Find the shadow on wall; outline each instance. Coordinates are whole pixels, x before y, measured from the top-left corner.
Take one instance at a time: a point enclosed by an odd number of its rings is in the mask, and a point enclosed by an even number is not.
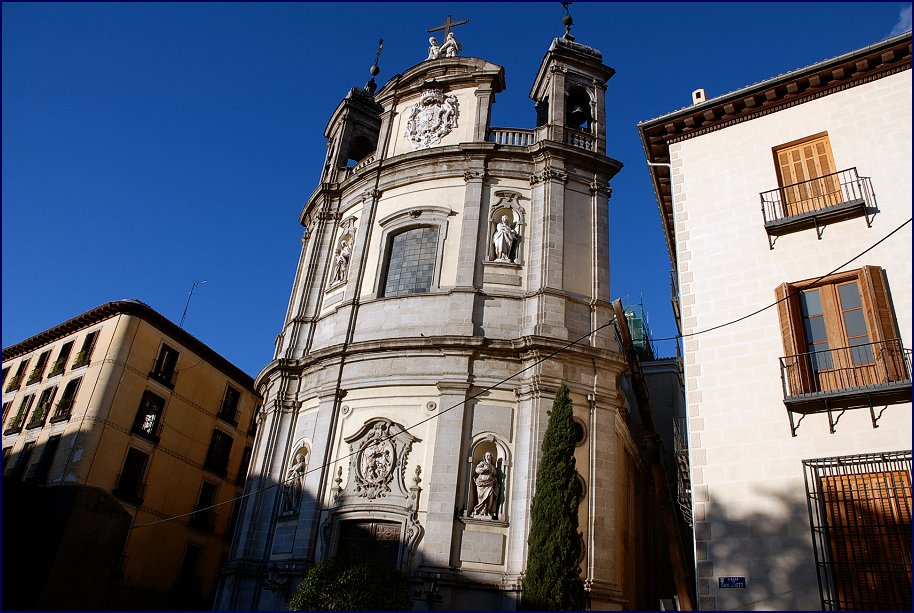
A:
[[[3,477],[3,579],[2,604],[4,609],[98,609],[106,607],[106,599],[118,577],[122,552],[131,523],[131,517],[111,494],[99,488],[81,485],[43,487]]]
[[[750,511],[736,510],[732,504],[707,503],[703,517],[696,517],[696,554],[698,569],[699,610],[706,610],[820,610],[821,606],[805,491],[793,496],[781,491],[756,491],[756,496],[764,498],[766,503]],[[745,577],[745,587],[721,587],[720,578]]]

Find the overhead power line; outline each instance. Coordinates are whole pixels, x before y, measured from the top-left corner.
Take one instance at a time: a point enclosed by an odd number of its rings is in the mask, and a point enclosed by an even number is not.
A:
[[[600,325],[581,337],[567,343],[558,349],[520,370],[458,403],[403,429],[407,432],[471,401],[485,394],[529,370],[558,355],[603,329],[615,323],[615,316],[605,324]],[[296,475],[259,489],[204,508],[143,524],[132,526],[131,529],[144,528],[190,516],[238,501],[270,490],[300,477]],[[665,341],[696,336],[738,323],[763,312],[795,294],[790,294],[784,298],[776,301],[739,318],[694,333],[652,340]],[[911,217],[885,236],[863,251],[834,269],[812,280],[811,285],[835,273],[864,255],[896,233],[912,221]],[[352,452],[336,458],[332,463],[323,464],[307,470],[303,474],[307,474],[328,468],[334,464],[352,457],[359,452]],[[388,435],[388,440],[395,435]]]

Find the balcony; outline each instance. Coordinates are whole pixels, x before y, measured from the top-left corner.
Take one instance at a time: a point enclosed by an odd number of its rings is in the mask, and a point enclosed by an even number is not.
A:
[[[116,480],[117,485],[112,491],[113,495],[123,501],[134,506],[140,506],[144,500],[147,482],[138,482],[128,478],[122,479],[120,473]]]
[[[20,389],[22,381],[21,375],[17,374],[12,377],[6,389],[6,392],[9,392]]]
[[[156,381],[168,388],[174,390],[177,372],[178,371],[174,370],[169,371],[165,370],[153,370],[148,373],[149,379]]]
[[[32,429],[43,426],[45,423],[46,418],[50,410],[50,403],[45,403],[38,406],[33,413],[31,418],[26,426],[26,429]]]
[[[877,415],[874,407],[910,402],[912,386],[911,371],[912,349],[904,349],[899,339],[889,340],[779,358],[785,406],[788,410],[793,437],[806,414],[827,413],[832,434],[840,418],[847,409],[869,408],[873,427],[877,427],[882,411]],[[794,423],[794,413],[802,416]]]
[[[189,523],[190,526],[204,533],[214,533],[217,518],[217,514],[211,509],[204,509],[193,512],[195,513],[189,517]]]
[[[68,420],[71,416],[74,400],[71,398],[63,398],[58,403],[53,416],[51,417],[50,422],[54,423]]]
[[[810,228],[816,228],[817,236],[820,240],[826,224],[864,216],[868,228],[877,206],[870,177],[859,177],[855,167],[808,180],[760,193],[761,206],[765,229],[769,238],[769,245],[772,250],[777,237]]]
[[[535,144],[536,140],[536,135],[534,130],[526,129],[504,128],[490,128],[487,133],[486,140],[499,145],[504,145],[526,147]]]

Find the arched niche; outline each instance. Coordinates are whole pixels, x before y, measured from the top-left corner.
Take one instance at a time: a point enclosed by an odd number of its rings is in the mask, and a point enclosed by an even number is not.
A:
[[[507,514],[508,507],[507,500],[507,495],[511,473],[510,451],[501,439],[493,434],[489,433],[476,436],[471,445],[468,460],[466,487],[466,504],[463,515],[466,520],[507,524],[508,519]],[[481,465],[485,463],[487,453],[491,453],[495,470],[494,474],[497,491],[493,493],[492,504],[488,510],[479,509],[481,488],[477,484]]]
[[[521,194],[513,191],[502,190],[494,192],[495,201],[490,208],[488,220],[489,228],[487,258],[489,262],[512,264],[520,266],[523,264],[523,243],[526,233],[526,223],[524,210],[520,203]],[[512,244],[505,257],[500,258],[496,246],[496,236],[499,230],[500,222],[508,225],[514,234]],[[506,218],[504,223],[501,218]]]

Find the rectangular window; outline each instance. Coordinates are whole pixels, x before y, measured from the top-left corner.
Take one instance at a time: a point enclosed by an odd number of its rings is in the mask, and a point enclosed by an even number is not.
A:
[[[9,384],[6,389],[7,392],[18,390],[22,385],[29,360],[23,360],[18,367],[15,375],[11,379]]]
[[[210,445],[208,451],[204,464],[204,468],[209,471],[220,476],[225,477],[227,473],[229,458],[233,440],[231,436],[217,429],[213,431]]]
[[[843,197],[827,132],[816,135],[773,148],[785,212],[787,216],[796,215],[817,210],[843,202]]]
[[[34,440],[26,443],[21,451],[20,451],[15,465],[11,471],[9,476],[14,480],[21,480],[25,474],[27,468],[33,454],[36,444]]]
[[[438,227],[421,227],[407,230],[393,236],[391,240],[382,295],[387,296],[426,293],[430,290],[434,277],[438,243]]]
[[[823,610],[911,610],[912,601],[911,526],[912,493],[911,488],[911,451],[903,451],[828,458],[804,461],[809,507]]]
[[[175,591],[183,595],[195,595],[201,590],[202,579],[198,573],[198,569],[203,551],[202,547],[192,543],[188,543],[185,552],[181,567],[177,576],[174,587]]]
[[[53,400],[57,390],[57,386],[53,386],[43,390],[40,395],[38,401],[35,411],[33,411],[32,416],[26,428],[29,429],[39,427],[44,425],[51,408]]]
[[[177,362],[179,354],[176,350],[163,343],[156,358],[152,371],[149,373],[149,377],[173,389]]]
[[[227,386],[220,409],[217,416],[233,426],[237,426],[237,413],[240,397],[240,392],[231,386]]]
[[[34,394],[29,394],[22,399],[18,411],[7,427],[4,431],[4,435],[16,433],[21,431],[35,398]]]
[[[86,336],[81,348],[76,357],[72,366],[73,369],[88,365],[95,346],[98,335],[98,331],[93,331]]]
[[[195,509],[195,513],[191,516],[190,521],[191,526],[207,532],[213,532],[215,524],[215,510],[212,508],[216,501],[217,486],[207,481],[203,481]]]
[[[42,379],[50,356],[50,350],[41,353],[28,379],[27,384],[28,385],[38,382]]]
[[[894,317],[884,272],[880,267],[867,266],[857,270],[832,276],[814,283],[785,283],[776,290],[785,356],[781,361],[789,396],[808,394],[828,394],[910,381],[910,352],[902,347]]]
[[[165,399],[147,390],[144,393],[133,426],[133,432],[155,442],[159,441],[159,428],[165,405]]]
[[[247,478],[252,452],[252,446],[245,446],[236,478],[236,484],[242,486],[243,486]]]
[[[8,466],[8,461],[11,455],[12,451],[12,446],[3,448],[2,463],[2,470],[6,470]]]
[[[82,379],[78,378],[69,381],[66,386],[58,402],[50,421],[55,422],[67,420],[71,416],[78,390]]]
[[[112,493],[117,497],[132,504],[138,505],[142,502],[145,491],[145,476],[149,455],[132,447],[128,451],[121,471],[117,478],[115,487]]]
[[[26,482],[42,484],[46,482],[49,473],[61,439],[60,434],[49,438],[45,444],[39,461],[31,466],[26,477]]]
[[[13,403],[13,401],[8,401],[2,404],[2,422],[5,423],[8,416]]]
[[[58,375],[63,373],[65,369],[67,360],[68,360],[74,345],[74,341],[69,341],[62,346],[57,358],[54,362],[48,376],[50,377]]]

